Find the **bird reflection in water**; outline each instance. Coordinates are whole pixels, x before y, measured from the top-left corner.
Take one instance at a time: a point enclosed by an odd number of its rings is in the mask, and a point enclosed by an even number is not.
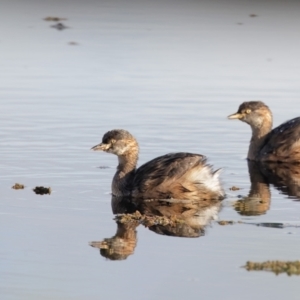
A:
[[[251,184],[250,190],[248,196],[241,199],[235,202],[234,205],[235,210],[242,215],[249,216],[255,216],[265,214],[269,209],[271,200],[270,183],[283,194],[287,195],[291,198],[298,200],[300,200],[300,164],[274,163],[267,163],[248,161],[248,167]]]
[[[191,238],[203,236],[205,233],[205,227],[213,220],[217,219],[219,210],[221,206],[221,202],[217,200],[192,201],[188,200],[155,200],[151,201],[145,201],[140,204],[139,209],[145,216],[153,216],[155,221],[155,217],[163,217],[162,222],[155,222],[147,227],[152,231],[158,234],[181,237],[189,237]]]
[[[269,187],[268,182],[261,172],[259,164],[248,160],[248,168],[251,184],[250,190],[248,196],[236,201],[234,204],[234,207],[236,211],[245,216],[255,216],[265,214],[269,210],[270,206],[271,195]]]
[[[140,223],[137,221],[131,221],[133,222],[123,223],[117,222],[117,229],[116,233],[113,237],[109,238],[105,238],[104,240],[100,241],[90,242],[90,246],[100,249],[100,254],[108,259],[113,260],[122,260],[126,259],[129,255],[133,254],[137,243],[137,233],[136,228]]]
[[[286,195],[290,198],[299,201],[300,199],[300,164],[296,164],[280,163],[282,164],[274,163],[269,163],[267,164],[262,164],[260,167],[262,174],[268,179],[269,183],[273,184],[275,188],[281,192],[282,194]]]
[[[153,232],[163,235],[194,238],[205,235],[205,228],[211,221],[216,219],[221,207],[221,201],[216,199],[212,200],[207,199],[198,201],[169,199],[165,200],[148,200],[140,201],[135,208],[127,198],[112,197],[112,209],[114,214],[118,214],[116,218],[117,228],[116,234],[112,238],[107,238],[101,241],[91,242],[90,245],[100,249],[100,254],[105,257],[111,260],[125,260],[129,255],[133,254],[137,243],[137,226],[142,225],[146,227]]]

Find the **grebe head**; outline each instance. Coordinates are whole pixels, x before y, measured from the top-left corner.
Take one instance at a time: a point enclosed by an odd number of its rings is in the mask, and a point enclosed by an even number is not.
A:
[[[250,102],[245,102],[240,105],[238,110],[237,113],[228,116],[228,119],[238,119],[248,124],[252,127],[261,127],[266,120],[267,122],[272,123],[272,114],[269,108],[263,102],[259,101],[248,101]]]
[[[118,156],[123,156],[131,153],[132,152],[136,152],[138,149],[138,144],[136,140],[128,131],[121,129],[117,129],[106,132],[104,135],[101,143],[91,148],[91,150],[98,151],[103,151],[114,154]]]

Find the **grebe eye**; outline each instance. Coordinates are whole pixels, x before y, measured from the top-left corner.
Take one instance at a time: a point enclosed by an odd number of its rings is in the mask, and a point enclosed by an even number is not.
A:
[[[251,109],[247,109],[246,112],[248,115],[251,111]]]
[[[113,144],[117,141],[115,139],[111,139],[110,143]]]

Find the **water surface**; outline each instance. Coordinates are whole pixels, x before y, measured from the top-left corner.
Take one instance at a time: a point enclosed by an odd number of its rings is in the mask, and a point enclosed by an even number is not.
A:
[[[2,152],[0,165],[1,213],[0,221],[1,257],[0,279],[1,299],[97,299],[101,298],[146,299],[197,299],[201,298],[246,299],[299,299],[299,277],[260,272],[248,272],[241,268],[247,260],[260,261],[274,259],[299,260],[299,229],[295,227],[273,228],[252,225],[259,223],[299,224],[300,200],[270,181],[269,188],[257,183],[265,183],[265,179],[250,180],[246,156],[251,129],[241,122],[227,121],[226,116],[236,111],[242,101],[257,99],[266,102],[273,111],[275,125],[298,115],[300,62],[299,58],[299,3],[295,1],[251,1],[228,2],[218,1],[91,1],[5,1],[1,5],[0,65],[1,141]],[[213,221],[205,230],[205,235],[198,238],[178,238],[159,235],[141,226],[137,227],[137,243],[133,254],[121,261],[105,260],[89,243],[113,236],[117,230],[111,207],[110,184],[117,162],[115,156],[88,151],[91,147],[100,141],[103,134],[113,128],[126,128],[139,140],[141,164],[159,155],[174,151],[188,151],[207,155],[214,168],[223,168],[222,179],[227,196],[218,215],[219,219],[252,222],[223,227]],[[258,188],[265,202],[259,207],[251,202],[257,213],[238,211],[232,205],[237,200],[245,200],[254,184]],[[68,29],[59,31],[51,27],[54,23],[42,20],[48,16],[65,17]],[[52,195],[36,196],[31,189],[38,185],[52,186]],[[25,184],[26,189],[17,191],[10,188],[16,181]],[[228,190],[234,185],[240,187],[238,191]]]

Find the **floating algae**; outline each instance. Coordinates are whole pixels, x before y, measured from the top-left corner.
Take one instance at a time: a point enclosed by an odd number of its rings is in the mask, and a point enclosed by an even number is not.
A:
[[[169,225],[174,226],[178,223],[183,223],[183,220],[181,220],[175,217],[155,216],[141,214],[138,210],[134,213],[130,214],[120,214],[115,217],[114,220],[121,223],[126,223],[134,221],[138,221],[138,222],[146,227],[149,227],[155,225],[160,225],[164,226]]]
[[[33,191],[37,194],[41,195],[48,194],[50,195],[51,193],[51,188],[49,187],[38,186],[34,188]]]
[[[58,23],[54,24],[56,25],[52,25],[49,27],[56,28],[58,30],[63,30],[69,28],[69,27],[60,22]]]
[[[67,18],[63,18],[57,17],[47,16],[49,17],[45,17],[44,20],[47,21],[59,22],[65,20],[67,20]]]
[[[233,187],[229,188],[229,190],[236,191],[236,190],[240,190],[240,188],[235,186],[231,186]]]
[[[24,185],[19,183],[15,183],[12,187],[12,189],[16,189],[16,190],[20,189],[24,189],[25,186]]]
[[[280,223],[272,222],[274,223],[268,222],[259,222],[261,223],[253,222],[246,222],[239,220],[240,221],[226,220],[217,221],[218,224],[223,226],[226,225],[243,224],[248,225],[252,225],[260,227],[266,227],[280,229],[291,227],[292,228],[299,228],[300,226],[300,224],[296,223],[292,224],[293,223]]]
[[[218,224],[223,226],[226,225],[242,224],[247,224],[242,221],[225,220],[219,220],[221,221],[217,221]]]
[[[290,276],[293,275],[300,275],[300,261],[268,261],[260,263],[258,262],[247,261],[246,265],[244,266],[243,266],[246,270],[251,271],[266,271],[275,273],[277,275],[283,273],[285,273]]]
[[[222,220],[217,222],[218,224],[223,226],[226,225],[232,225],[238,223],[234,221]]]

